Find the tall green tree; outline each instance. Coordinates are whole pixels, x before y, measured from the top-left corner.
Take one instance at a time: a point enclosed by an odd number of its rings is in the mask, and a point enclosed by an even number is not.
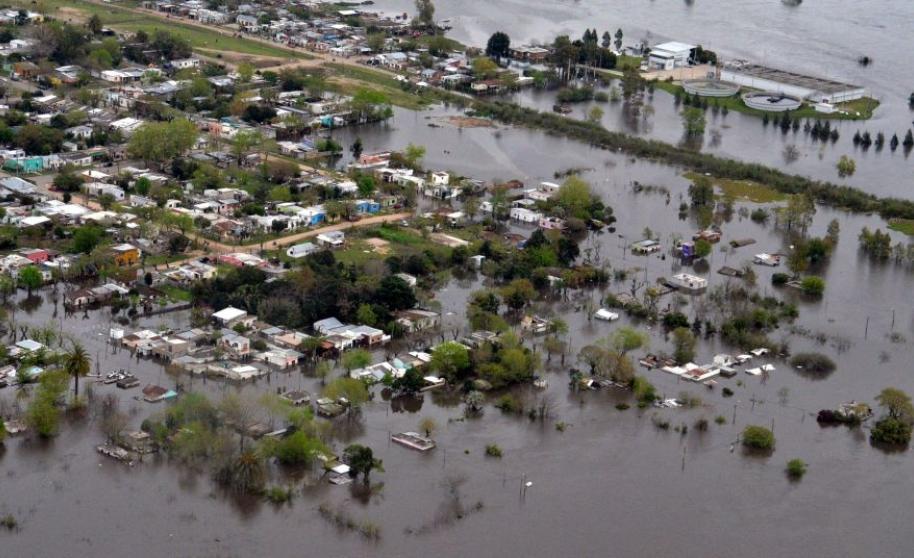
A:
[[[69,351],[64,355],[63,364],[63,368],[67,375],[73,378],[74,382],[74,397],[78,397],[79,391],[79,378],[87,376],[91,369],[91,358],[83,346],[79,343],[74,341]]]

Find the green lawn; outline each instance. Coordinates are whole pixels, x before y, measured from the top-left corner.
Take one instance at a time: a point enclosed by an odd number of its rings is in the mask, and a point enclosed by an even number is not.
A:
[[[791,111],[790,116],[794,119],[798,118],[848,120],[865,120],[871,118],[875,109],[879,106],[879,101],[868,97],[845,103],[836,104],[837,109],[849,112],[850,114],[837,113],[827,114],[816,112],[813,106],[806,104],[796,111]],[[743,102],[739,95],[722,98],[707,98],[709,106],[717,105],[721,107],[725,107],[729,110],[762,118],[768,113],[770,118],[776,114],[769,113],[748,107]],[[674,95],[678,93],[683,96],[687,95],[682,86],[670,81],[658,81],[652,82],[656,88]]]
[[[427,107],[434,100],[402,89],[401,84],[390,74],[371,69],[341,64],[327,63],[322,66],[327,69],[327,77],[332,78],[344,78],[345,82],[338,80],[334,83],[340,93],[351,94],[361,87],[365,87],[386,94],[393,105],[409,109],[416,110]]]
[[[161,285],[156,288],[165,294],[170,299],[174,302],[191,302],[192,298],[191,292],[173,285]]]
[[[894,219],[889,222],[888,228],[900,232],[909,236],[914,236],[914,220],[910,219]]]
[[[721,197],[734,200],[741,200],[761,204],[775,203],[788,200],[788,195],[780,192],[768,186],[757,182],[746,180],[740,180],[724,179],[713,177],[708,177],[712,183],[721,193]],[[687,172],[682,175],[689,180],[693,181],[701,175],[693,172]]]
[[[104,24],[119,30],[133,32],[141,30],[151,33],[156,30],[168,31],[187,40],[194,49],[231,52],[256,56],[308,59],[314,58],[306,53],[289,50],[243,38],[224,35],[214,30],[200,28],[173,20],[167,20],[145,13],[134,12],[129,9],[137,6],[138,2],[126,1],[119,4],[102,6],[76,0],[43,0],[42,4],[46,7],[48,13],[65,21],[73,18],[68,16],[74,11],[79,12],[85,16],[98,15]],[[35,9],[29,0],[11,0],[11,4]]]

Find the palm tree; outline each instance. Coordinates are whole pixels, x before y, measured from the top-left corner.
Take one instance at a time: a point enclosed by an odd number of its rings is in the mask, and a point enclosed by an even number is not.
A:
[[[65,354],[63,362],[65,372],[74,378],[74,396],[78,396],[79,381],[79,377],[88,375],[91,369],[91,358],[82,345],[74,341],[71,350]]]

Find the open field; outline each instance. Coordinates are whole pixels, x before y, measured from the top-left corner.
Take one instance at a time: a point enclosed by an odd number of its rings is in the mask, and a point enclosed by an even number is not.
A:
[[[150,34],[157,30],[166,30],[188,41],[194,49],[207,50],[206,54],[212,54],[212,51],[229,52],[255,56],[281,58],[312,58],[304,53],[299,53],[253,40],[221,33],[213,29],[158,17],[154,15],[131,10],[136,6],[136,2],[123,2],[121,6],[109,5],[104,6],[88,2],[81,2],[73,0],[46,0],[43,4],[48,12],[66,21],[81,22],[97,14],[105,25],[120,31],[135,32],[142,30]],[[12,4],[33,8],[32,4],[24,0],[12,0]]]
[[[788,195],[774,189],[761,183],[749,180],[741,180],[725,179],[713,177],[708,177],[711,181],[714,187],[721,192],[721,197],[729,199],[748,201],[760,204],[774,203],[788,200]],[[694,180],[700,176],[697,172],[687,172],[682,175],[689,180]]]

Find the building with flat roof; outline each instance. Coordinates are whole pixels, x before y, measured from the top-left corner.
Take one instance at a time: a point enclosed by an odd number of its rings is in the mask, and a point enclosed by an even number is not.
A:
[[[660,70],[670,70],[675,68],[687,66],[689,64],[695,45],[678,42],[668,42],[652,47],[649,54],[648,62],[651,69]]]
[[[813,102],[842,103],[862,98],[866,93],[865,88],[861,86],[769,67],[744,61],[734,61],[725,65],[721,70],[721,79],[751,88],[794,96]]]

